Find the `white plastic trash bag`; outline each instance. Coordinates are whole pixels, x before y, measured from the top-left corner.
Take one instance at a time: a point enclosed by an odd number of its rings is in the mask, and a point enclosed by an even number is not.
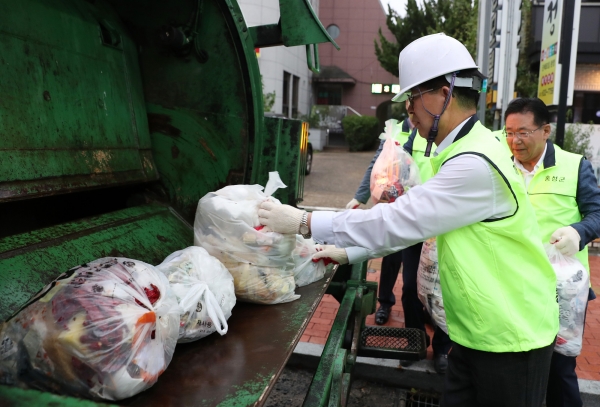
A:
[[[448,333],[447,328],[445,311],[443,303],[440,281],[436,237],[425,240],[423,243],[418,270],[417,279],[418,295],[420,300],[427,310],[436,326],[440,327],[444,332]]]
[[[296,235],[296,246],[292,254],[294,265],[294,276],[297,287],[301,287],[312,283],[324,278],[326,267],[324,261],[313,261],[313,255],[317,253],[317,248],[315,242],[311,239],[305,239],[300,235]]]
[[[223,264],[201,247],[193,246],[170,254],[157,268],[166,275],[182,310],[180,321],[179,336],[178,342],[191,342],[209,335],[215,331],[222,335],[226,334],[228,329],[227,321],[231,315],[236,301],[233,278]]]
[[[213,256],[220,260],[230,272],[234,279],[235,292],[237,300],[265,304],[273,304],[292,301],[300,297],[294,293],[295,285],[291,255],[296,243],[295,236],[263,231],[258,219],[258,210],[261,203],[267,200],[277,203],[281,203],[270,195],[280,188],[285,187],[277,172],[271,172],[264,193],[261,185],[231,185],[206,195],[199,201],[194,224],[194,244],[203,247]]]
[[[3,351],[0,357],[0,382],[6,384],[23,385],[75,396],[117,400],[130,397],[152,386],[170,363],[178,337],[180,308],[166,278],[152,266],[140,261],[123,258],[103,258],[69,270],[43,289],[23,306],[20,311],[3,324],[0,335]]]
[[[545,244],[545,250],[557,276],[557,293],[559,305],[559,330],[555,347],[555,351],[565,356],[574,357],[580,355],[582,345],[584,321],[589,291],[589,273],[579,260],[574,257],[567,257],[562,254],[551,244]]]
[[[399,125],[388,120],[384,133],[380,137],[380,139],[386,140],[378,158],[372,168],[370,182],[371,198],[376,203],[382,202],[387,203],[392,203],[400,196],[407,192],[410,188],[422,184],[418,167],[411,155],[402,147],[398,141],[395,141],[393,135],[397,132],[396,129]]]

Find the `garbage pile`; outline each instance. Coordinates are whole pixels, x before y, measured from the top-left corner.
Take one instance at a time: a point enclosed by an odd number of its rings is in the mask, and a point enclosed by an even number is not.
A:
[[[313,241],[297,236],[286,236],[262,230],[258,222],[258,206],[266,199],[279,203],[271,194],[278,188],[285,187],[277,173],[271,173],[265,193],[260,185],[229,186],[207,195],[200,200],[195,223],[195,245],[170,254],[160,265],[154,266],[135,259],[109,257],[98,259],[73,268],[59,276],[35,295],[16,313],[0,325],[0,384],[15,385],[92,399],[119,400],[133,396],[151,387],[171,362],[177,343],[196,341],[216,332],[224,336],[228,330],[228,321],[237,300],[266,304],[274,304],[296,300],[295,288],[322,279],[326,271],[322,261],[314,262],[311,256],[318,251]]]

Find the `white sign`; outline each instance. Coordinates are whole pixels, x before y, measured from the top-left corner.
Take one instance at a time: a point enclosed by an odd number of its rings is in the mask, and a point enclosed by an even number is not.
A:
[[[502,24],[501,26],[499,56],[500,55],[498,78],[496,107],[502,110],[502,118],[508,104],[514,97],[514,89],[516,80],[517,66],[519,55],[519,50],[521,19],[521,0],[505,0],[502,12]]]
[[[540,66],[538,88],[538,97],[548,106],[557,106],[559,102],[561,77],[562,65],[558,63],[561,50],[560,47],[560,42],[562,31],[562,22],[563,6],[564,0],[548,0],[544,6],[544,16],[542,34],[542,49],[540,55]],[[567,105],[571,106],[573,102],[574,76],[575,76],[580,14],[581,4],[581,0],[575,0],[574,11],[573,28],[571,48],[568,90],[567,93]]]
[[[560,82],[560,68],[558,63],[559,49],[561,34],[562,18],[563,0],[548,0],[544,5],[544,12],[542,34],[542,40],[540,58],[540,66],[538,88],[538,98],[542,100],[546,105],[558,105]]]

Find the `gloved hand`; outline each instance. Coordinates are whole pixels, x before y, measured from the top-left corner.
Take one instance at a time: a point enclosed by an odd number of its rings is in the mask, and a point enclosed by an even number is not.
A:
[[[581,238],[577,231],[571,226],[568,226],[557,229],[551,236],[550,241],[551,244],[555,244],[556,248],[564,255],[569,257],[575,255],[579,250],[579,245]]]
[[[346,209],[355,209],[359,207],[361,203],[362,202],[360,202],[354,198],[346,205]]]
[[[323,260],[327,266],[328,262],[327,259],[335,263],[340,264],[347,264],[349,260],[345,249],[336,248],[336,246],[332,245],[317,245],[316,247],[319,252],[313,255],[313,261]]]
[[[260,208],[258,212],[259,222],[271,231],[283,234],[299,234],[299,230],[302,217],[305,211],[298,209],[288,205],[281,205],[268,201],[264,201],[260,206]]]

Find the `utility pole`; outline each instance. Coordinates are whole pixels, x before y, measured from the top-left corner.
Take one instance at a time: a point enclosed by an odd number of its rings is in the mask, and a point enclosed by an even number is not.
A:
[[[517,66],[519,55],[519,50],[518,45],[520,41],[519,33],[521,24],[521,0],[504,0],[502,8],[503,14],[502,18],[501,39],[500,45],[501,65],[498,82],[497,109],[501,112],[499,115],[498,128],[503,127],[504,114],[508,104],[513,99],[516,77]]]
[[[561,66],[561,79],[559,91],[559,95],[555,143],[562,148],[564,144],[564,140],[566,116],[566,110],[569,86],[569,79],[571,60],[571,49],[573,37],[573,23],[575,16],[575,0],[564,0],[562,28],[561,38],[559,48],[559,63]]]
[[[489,49],[490,27],[490,20],[491,0],[479,0],[478,34],[477,60],[480,72],[487,76],[489,69]],[[481,92],[478,111],[478,116],[482,123],[485,123],[487,92]],[[491,83],[494,78],[488,78],[487,83]]]

